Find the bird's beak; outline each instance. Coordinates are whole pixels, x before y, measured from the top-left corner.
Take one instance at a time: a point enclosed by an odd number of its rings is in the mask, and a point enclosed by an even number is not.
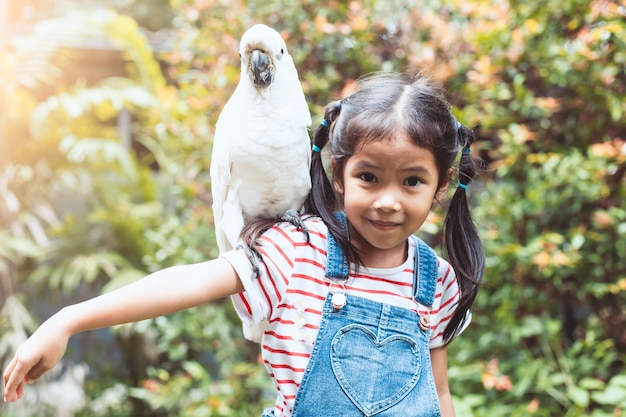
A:
[[[255,85],[259,87],[268,87],[273,81],[274,75],[273,66],[271,61],[267,54],[260,50],[256,49],[252,51],[250,59],[250,75]]]

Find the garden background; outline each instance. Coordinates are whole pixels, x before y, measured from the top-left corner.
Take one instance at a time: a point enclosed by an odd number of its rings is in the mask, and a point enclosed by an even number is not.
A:
[[[281,31],[294,58],[315,123],[320,122],[323,107],[360,76],[377,70],[421,71],[446,84],[456,117],[476,131],[478,140],[472,150],[486,161],[483,173],[468,189],[487,254],[487,270],[471,327],[449,347],[450,381],[458,416],[626,416],[626,202],[626,2],[622,0],[545,0],[537,3],[496,0],[327,0],[230,0],[5,0],[0,7],[0,361],[4,364],[27,334],[60,307],[118,286],[169,265],[201,261],[216,256],[208,174],[215,120],[239,79],[238,40],[248,26],[261,21]],[[228,300],[157,319],[73,337],[62,366],[31,387],[21,403],[0,406],[2,417],[68,416],[258,416],[272,401],[271,386],[258,359],[258,347],[242,339],[240,326]],[[441,251],[437,211],[421,233]]]

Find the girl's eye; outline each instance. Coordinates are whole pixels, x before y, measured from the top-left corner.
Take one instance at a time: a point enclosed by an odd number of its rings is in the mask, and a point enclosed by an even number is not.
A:
[[[405,180],[405,185],[412,187],[413,187],[417,186],[421,184],[421,180],[419,178],[415,177],[410,177]]]
[[[369,173],[361,173],[363,174],[359,174],[359,177],[362,181],[367,182],[376,182],[376,178],[373,174]]]

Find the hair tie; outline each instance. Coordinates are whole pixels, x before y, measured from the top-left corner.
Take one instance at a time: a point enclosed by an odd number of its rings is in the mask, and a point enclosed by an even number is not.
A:
[[[469,147],[462,149],[462,154],[467,155],[468,155],[472,152],[471,151],[470,147]]]
[[[321,148],[314,144],[312,147],[312,151],[315,152],[321,152]]]
[[[329,123],[326,119],[322,119],[321,124],[320,122],[321,126],[328,127],[329,127]]]
[[[459,181],[458,183],[458,187],[463,188],[461,189],[467,190],[468,186],[468,184],[465,184]]]

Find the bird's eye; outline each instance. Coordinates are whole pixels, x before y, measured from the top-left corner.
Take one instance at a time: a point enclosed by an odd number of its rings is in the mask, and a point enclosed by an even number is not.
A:
[[[284,53],[284,49],[281,48],[280,52],[282,56]]]
[[[282,59],[282,58],[284,55],[284,50],[282,47],[279,52],[279,53],[276,54],[276,59]]]

